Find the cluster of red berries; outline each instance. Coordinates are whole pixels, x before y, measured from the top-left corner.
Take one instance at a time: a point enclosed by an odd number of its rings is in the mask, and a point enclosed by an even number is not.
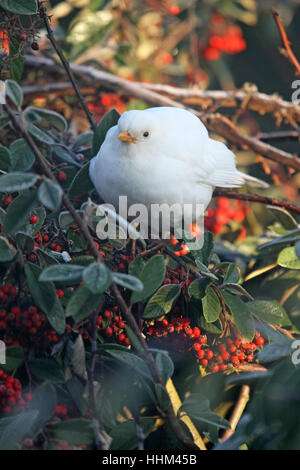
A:
[[[12,411],[24,407],[26,403],[26,401],[30,401],[32,397],[31,393],[26,394],[24,398],[22,396],[22,387],[20,381],[9,375],[2,369],[0,369],[0,413],[7,415]]]
[[[51,345],[51,343],[56,343],[59,339],[55,331],[51,329],[49,324],[44,314],[33,305],[23,308],[16,306],[0,309],[0,334],[6,345],[11,346],[21,345],[26,349],[32,344],[39,346],[44,348]]]
[[[235,25],[231,25],[227,24],[222,16],[216,13],[211,19],[211,30],[208,45],[204,51],[204,57],[208,60],[213,61],[219,59],[222,53],[224,52],[228,54],[236,54],[242,51],[246,48],[246,41],[242,36],[242,32],[240,28]]]
[[[54,417],[65,419],[67,415],[68,414],[68,410],[67,405],[60,404],[55,407],[53,414]]]
[[[111,309],[105,310],[103,316],[101,314],[98,318],[97,329],[103,328],[105,335],[109,338],[114,337],[117,341],[117,342],[126,346],[130,346],[130,342],[126,334],[125,329],[125,323],[122,317],[119,313],[119,308],[116,306]]]
[[[228,223],[232,221],[240,223],[243,222],[250,209],[243,202],[239,200],[231,201],[228,198],[222,197],[217,200],[217,206],[214,210],[213,208],[208,209],[206,218],[204,223],[206,228],[215,234],[221,233],[223,229]],[[239,240],[245,239],[246,234],[246,229],[244,226],[240,228]]]
[[[0,287],[0,306],[1,306],[7,302],[14,300],[17,294],[17,290],[15,286],[8,284],[4,284],[4,285]]]
[[[254,358],[254,354],[258,348],[264,346],[264,339],[260,334],[256,332],[253,342],[242,342],[240,338],[226,338],[216,341],[215,336],[213,341],[210,345],[207,335],[202,333],[199,327],[191,327],[189,318],[175,317],[170,322],[165,318],[161,321],[157,321],[152,325],[148,327],[147,334],[157,339],[165,338],[170,334],[176,334],[176,338],[172,342],[172,346],[176,351],[183,352],[194,350],[197,360],[201,366],[212,372],[225,371],[230,366],[237,367],[245,363],[253,362]]]

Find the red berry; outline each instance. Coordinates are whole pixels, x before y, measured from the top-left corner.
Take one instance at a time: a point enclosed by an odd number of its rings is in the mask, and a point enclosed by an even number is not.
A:
[[[105,330],[105,334],[108,336],[112,336],[113,332],[113,329],[111,327],[107,327]]]
[[[207,366],[208,364],[208,363],[207,359],[202,359],[201,363],[202,363],[203,366]]]
[[[211,360],[214,355],[213,351],[211,350],[207,350],[206,353],[206,359]]]
[[[60,181],[64,181],[68,178],[67,177],[66,173],[65,173],[61,171],[61,172],[58,173],[58,178]]]
[[[168,11],[170,14],[175,16],[179,14],[180,12],[181,11],[179,6],[175,4],[173,5],[171,5],[168,9]]]
[[[60,298],[64,295],[64,291],[60,289],[56,291],[56,294],[58,298]]]
[[[106,310],[104,313],[104,318],[109,319],[111,318],[112,314],[113,313],[109,310]]]
[[[11,197],[7,197],[4,199],[4,203],[7,205],[9,205],[12,201]]]
[[[259,337],[255,340],[255,344],[258,346],[263,346],[264,344],[264,338],[262,338],[261,336]]]
[[[32,215],[30,218],[30,223],[32,224],[36,224],[38,221],[38,217],[36,215]]]
[[[212,372],[218,372],[219,370],[219,365],[213,365],[215,366],[211,367]]]

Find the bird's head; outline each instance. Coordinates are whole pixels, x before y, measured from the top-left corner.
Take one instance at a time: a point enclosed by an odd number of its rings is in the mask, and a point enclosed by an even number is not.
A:
[[[157,120],[149,113],[142,111],[131,110],[123,114],[119,120],[118,125],[118,130],[119,132],[117,136],[119,140],[125,144],[137,144],[142,143],[144,144],[153,142],[153,140],[157,135],[157,129],[158,125]]]

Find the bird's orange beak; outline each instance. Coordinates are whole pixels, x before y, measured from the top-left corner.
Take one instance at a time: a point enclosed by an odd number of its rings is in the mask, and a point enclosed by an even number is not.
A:
[[[118,139],[122,141],[122,142],[135,143],[137,139],[135,137],[131,136],[129,132],[127,131],[123,131],[125,132],[121,132],[118,136]]]

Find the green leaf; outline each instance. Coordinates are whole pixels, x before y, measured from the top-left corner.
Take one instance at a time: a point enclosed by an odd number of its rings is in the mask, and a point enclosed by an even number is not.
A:
[[[61,265],[55,265],[47,267],[49,268],[44,269],[39,278],[39,281],[46,282],[50,281],[59,282],[80,282],[82,279],[82,275],[85,267],[79,265],[63,264],[65,265],[59,264]]]
[[[27,436],[33,435],[36,428],[36,424],[38,415],[38,410],[33,410],[22,413],[17,414],[1,432],[0,445],[0,450],[13,450],[20,449],[18,442],[23,439]]]
[[[29,188],[35,184],[38,178],[38,175],[31,173],[13,172],[0,176],[0,192],[12,192],[21,191],[25,189]]]
[[[281,266],[290,269],[300,270],[300,260],[297,255],[295,249],[295,247],[287,247],[282,250],[279,254],[277,261],[277,263]]]
[[[204,242],[202,250],[201,248],[202,261],[206,266],[208,265],[212,254],[213,248],[213,235],[211,232],[207,231],[205,231],[204,234]]]
[[[218,297],[214,290],[210,287],[209,286],[206,290],[206,294],[202,299],[203,315],[204,313],[205,320],[209,323],[215,322],[219,317],[221,310],[221,305]]]
[[[227,283],[238,283],[240,275],[237,267],[234,263],[229,263],[224,277],[224,284]]]
[[[281,359],[290,355],[292,351],[291,347],[293,342],[293,341],[285,335],[278,332],[265,325],[263,332],[264,336],[269,338],[269,344],[265,345],[259,353],[258,353],[257,357],[261,363],[273,362],[279,359]]]
[[[51,433],[54,438],[68,442],[70,445],[77,446],[84,445],[91,446],[94,442],[94,436],[92,424],[90,420],[82,418],[76,418],[63,421],[55,425],[55,427],[51,429]]]
[[[142,256],[138,256],[129,264],[129,268],[128,270],[130,275],[137,277],[140,277],[142,271],[146,264]]]
[[[22,365],[24,361],[24,352],[22,347],[20,346],[9,346],[7,347],[6,348],[6,360],[5,364],[1,364],[1,368],[10,371],[16,369]]]
[[[58,210],[61,204],[62,196],[62,190],[59,185],[55,183],[48,179],[47,179],[38,187],[38,197],[40,201],[44,206],[50,210],[54,211]]]
[[[0,263],[4,262],[8,262],[12,260],[14,257],[14,253],[11,248],[12,248],[7,239],[3,237],[0,237]]]
[[[195,261],[196,264],[199,269],[200,274],[201,274],[204,276],[214,280],[218,280],[217,276],[216,276],[203,264],[199,258],[196,258]]]
[[[129,367],[129,370],[135,371],[137,374],[143,376],[143,377],[152,381],[153,380],[152,375],[149,368],[147,364],[143,359],[129,351],[126,347],[110,348],[110,345],[106,343],[101,347],[101,351],[102,355],[105,355],[116,360],[116,361],[120,362]],[[119,346],[118,344],[113,346]]]
[[[26,233],[19,231],[21,232],[16,233],[15,237],[18,246],[22,251],[29,252],[33,251],[34,247],[34,239]]]
[[[93,189],[93,184],[90,179],[89,174],[89,168],[90,162],[88,162],[77,172],[70,186],[69,191],[69,196],[72,197],[81,195],[86,193]]]
[[[9,57],[10,75],[11,79],[16,81],[20,81],[22,77],[24,66],[24,51],[22,47],[21,40],[15,36],[9,35]],[[14,0],[9,0],[12,1]]]
[[[11,164],[12,161],[10,152],[8,148],[0,144],[0,170],[5,171],[6,171],[10,168]]]
[[[6,94],[17,107],[18,108],[20,108],[22,104],[23,98],[23,93],[21,88],[16,82],[16,81],[9,79],[5,81],[6,89]]]
[[[47,381],[55,383],[65,383],[65,376],[63,370],[61,369],[56,361],[48,359],[34,359],[29,362],[29,366],[30,370],[33,375],[37,380],[42,382]]]
[[[89,316],[97,307],[100,303],[101,299],[101,295],[97,294],[92,294],[86,286],[83,285],[78,287],[72,295],[68,302],[66,309],[66,315],[71,316],[78,322],[83,320]]]
[[[36,206],[38,203],[37,194],[37,190],[26,190],[19,195],[9,206],[5,217],[3,226],[5,234],[11,234],[15,232],[23,226],[25,221],[29,216],[31,212]]]
[[[11,12],[16,13],[19,15],[32,15],[37,13],[37,1],[35,0],[1,0],[1,7]]]
[[[235,294],[239,293],[240,294],[247,297],[248,299],[253,300],[253,298],[240,284],[232,283],[225,283],[223,287],[229,292]]]
[[[291,324],[291,323],[284,308],[277,301],[267,300],[254,300],[256,301],[248,302],[247,306],[252,314],[259,318],[259,319],[271,324],[282,326],[286,326]]]
[[[30,263],[25,264],[25,272],[29,289],[35,303],[46,315],[50,324],[58,334],[62,334],[65,329],[65,316],[60,302],[56,295],[56,290],[54,284],[48,281],[47,283],[38,281],[42,271],[38,266]]]
[[[102,293],[109,287],[112,281],[112,276],[110,270],[102,263],[92,263],[88,267],[84,269],[82,276],[83,281],[84,281],[86,286],[93,294],[97,294]]]
[[[31,122],[36,122],[42,127],[48,129],[54,126],[58,131],[64,132],[67,128],[67,123],[64,117],[58,113],[52,110],[34,107],[31,106],[26,109],[25,114],[26,119]]]
[[[142,291],[144,286],[143,285],[141,281],[136,277],[126,274],[113,272],[115,273],[112,273],[113,282],[127,289],[129,289],[133,291],[138,291],[138,292]]]
[[[143,313],[143,318],[148,320],[151,319],[158,318],[169,313],[177,299],[180,294],[181,290],[180,285],[175,284],[171,284],[162,286],[151,298],[148,302]]]
[[[210,281],[206,278],[196,278],[190,285],[188,290],[191,297],[193,297],[197,299],[201,299],[205,296],[206,289]]]
[[[63,161],[67,163],[69,163],[78,167],[81,168],[81,164],[76,160],[73,154],[62,146],[60,145],[53,145],[52,148],[53,152],[54,152],[56,157]]]
[[[185,399],[182,406],[179,411],[179,415],[188,414],[194,423],[200,422],[209,424],[218,428],[226,429],[230,429],[230,423],[219,415],[211,411],[210,406],[209,400],[204,396],[200,394],[196,393],[192,393]]]
[[[155,255],[146,263],[143,269],[138,277],[144,286],[143,290],[140,292],[132,292],[131,299],[132,303],[140,302],[145,300],[151,296],[154,292],[162,283],[164,279],[166,270],[164,261],[164,257],[161,255]]]
[[[37,410],[38,412],[37,422],[36,424],[37,428],[42,428],[52,418],[56,405],[57,401],[56,394],[54,386],[48,383],[44,383],[36,388],[35,388],[32,399],[29,406],[31,410]]]
[[[295,228],[299,226],[298,225],[297,223],[290,213],[285,209],[280,207],[271,206],[267,205],[268,209],[272,212],[274,216],[281,224],[285,229],[290,230]]]
[[[163,351],[165,352],[158,352],[155,359],[156,361],[156,365],[164,383],[166,383],[171,376],[172,378],[172,376],[174,372],[174,366],[173,362],[168,353],[168,352]]]
[[[136,424],[134,420],[129,420],[118,425],[112,428],[109,434],[113,440],[110,446],[110,451],[117,450],[132,450],[136,449],[137,445],[137,435]],[[142,428],[145,439],[151,433],[154,428],[156,420],[155,418],[143,417],[140,420],[140,424]]]
[[[26,171],[31,168],[35,161],[35,157],[27,143],[24,139],[17,139],[10,145],[11,157],[12,161],[11,166],[11,171]]]
[[[232,313],[234,322],[238,329],[241,335],[247,339],[247,340],[252,341],[253,337],[254,337],[255,331],[254,321],[246,303],[245,303],[238,297],[230,294],[226,292],[222,292],[222,296],[224,299],[225,303],[228,307]]]
[[[117,124],[120,117],[120,114],[114,109],[112,109],[104,115],[104,116],[98,125],[94,134],[92,147],[93,155],[96,155],[105,139],[106,134],[109,129]]]
[[[28,127],[28,131],[32,136],[33,137],[39,141],[46,144],[51,145],[55,144],[55,142],[53,139],[47,132],[43,131],[33,124],[31,123]]]

